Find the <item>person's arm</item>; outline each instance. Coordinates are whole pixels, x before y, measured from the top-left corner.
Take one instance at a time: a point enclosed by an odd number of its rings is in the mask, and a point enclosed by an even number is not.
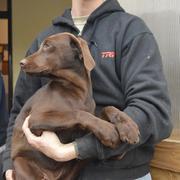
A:
[[[43,131],[41,135],[42,136],[37,136],[32,133],[29,128],[29,117],[31,116],[28,116],[25,120],[23,125],[22,128],[25,135],[29,144],[35,148],[39,151],[43,153],[47,156],[57,161],[63,162],[64,161],[68,161],[77,158],[77,153],[75,147],[75,142],[73,142],[66,144],[61,143],[59,138],[58,137],[54,132],[48,131]]]
[[[170,106],[170,101],[167,88],[167,84],[163,73],[163,69],[162,65],[161,58],[158,47],[154,38],[151,33],[142,33],[135,36],[132,40],[127,43],[125,49],[124,47],[123,55],[119,61],[121,67],[120,78],[125,99],[126,108],[122,111],[136,122],[140,130],[140,141],[138,144],[132,145],[125,143],[120,144],[120,146],[115,149],[111,149],[106,147],[100,143],[94,135],[90,134],[76,140],[79,155],[78,159],[82,159],[94,157],[100,159],[106,159],[116,155],[120,155],[133,149],[147,142],[151,145],[159,142],[163,139],[168,137],[172,130],[172,124],[170,120],[171,109]]]
[[[35,77],[30,76],[26,74],[22,71],[21,70],[16,84],[13,100],[13,106],[10,115],[10,117],[7,131],[6,148],[3,154],[3,172],[5,172],[9,169],[12,169],[12,164],[10,156],[11,146],[11,138],[13,130],[14,123],[16,118],[27,99],[32,96],[37,89],[40,88],[40,79]],[[35,40],[32,45],[30,49],[28,51],[26,55],[27,56],[35,52],[38,48],[38,44],[36,40]]]

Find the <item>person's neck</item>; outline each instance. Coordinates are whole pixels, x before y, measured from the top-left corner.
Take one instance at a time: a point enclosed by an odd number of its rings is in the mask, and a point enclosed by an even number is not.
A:
[[[72,8],[71,12],[73,17],[86,16],[90,15],[93,11],[103,3],[103,0],[72,0]]]

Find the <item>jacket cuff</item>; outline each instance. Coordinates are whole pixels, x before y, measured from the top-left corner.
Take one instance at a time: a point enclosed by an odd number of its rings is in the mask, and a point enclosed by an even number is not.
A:
[[[97,148],[98,142],[96,141],[98,141],[94,135],[90,133],[86,135],[81,138],[76,139],[75,142],[75,149],[78,156],[78,159],[85,159],[92,158],[96,158],[98,157],[98,153]]]
[[[136,107],[128,107],[122,112],[125,112],[130,118],[134,120],[137,125],[138,125],[140,133],[140,140],[138,144],[136,145],[139,145],[145,143],[147,141],[151,134],[152,128],[153,128],[149,121],[148,122],[147,116],[143,111]],[[149,127],[147,128],[144,127]]]

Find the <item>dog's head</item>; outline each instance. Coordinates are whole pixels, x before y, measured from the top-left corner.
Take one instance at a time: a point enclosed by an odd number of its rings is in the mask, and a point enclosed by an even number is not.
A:
[[[20,65],[23,71],[24,71],[31,74],[50,75],[57,76],[58,72],[59,71],[63,69],[64,70],[71,70],[75,72],[79,72],[84,68],[87,72],[91,71],[94,67],[95,63],[91,55],[87,44],[86,41],[79,37],[75,37],[75,36],[69,33],[61,33],[54,35],[50,36],[43,41],[38,51],[31,55],[20,61]]]

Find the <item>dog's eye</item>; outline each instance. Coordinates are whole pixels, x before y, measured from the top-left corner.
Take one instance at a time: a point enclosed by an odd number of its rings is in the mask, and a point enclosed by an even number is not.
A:
[[[47,43],[46,43],[43,45],[43,49],[47,49],[51,47],[51,45]]]
[[[54,50],[54,46],[52,44],[48,43],[44,43],[42,47],[43,51],[53,51]]]

